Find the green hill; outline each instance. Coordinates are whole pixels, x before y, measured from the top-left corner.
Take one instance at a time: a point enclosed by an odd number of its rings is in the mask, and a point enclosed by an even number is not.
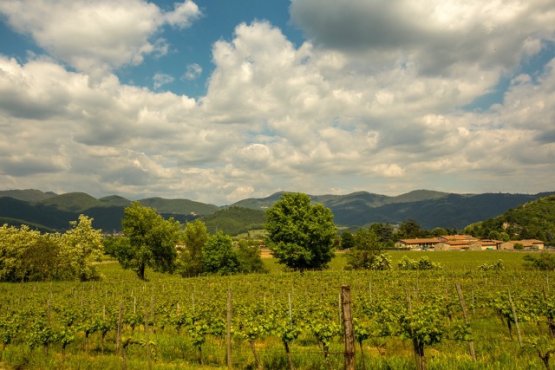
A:
[[[213,233],[220,230],[228,234],[235,235],[255,229],[260,229],[264,227],[265,217],[265,212],[261,210],[257,210],[233,206],[218,211],[211,215],[204,217],[203,219],[209,231]]]
[[[148,198],[139,200],[140,203],[146,206],[156,209],[159,213],[172,214],[180,214],[185,215],[185,214],[208,215],[217,211],[219,207],[215,205],[202,203],[184,199],[165,199],[157,197],[153,198]]]
[[[115,195],[110,195],[112,196],[107,196],[99,199],[99,200],[103,205],[108,206],[115,207],[113,206],[127,207],[131,202],[131,201],[123,197]]]
[[[59,195],[47,199],[40,202],[40,204],[48,206],[53,206],[61,210],[73,212],[82,212],[88,209],[103,205],[100,201],[88,194],[81,192],[73,192]]]
[[[543,241],[548,245],[555,246],[555,195],[548,195],[508,210],[500,215],[482,222],[479,222],[466,226],[465,231],[479,237],[499,237],[501,233],[506,233],[512,240],[527,239],[538,239]]]
[[[57,196],[57,194],[50,192],[43,192],[39,190],[33,189],[26,189],[22,190],[8,190],[0,191],[0,197],[9,197],[11,198],[29,202],[39,202]]]

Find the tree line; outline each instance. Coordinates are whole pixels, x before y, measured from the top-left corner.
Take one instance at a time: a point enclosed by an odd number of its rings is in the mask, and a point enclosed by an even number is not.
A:
[[[4,225],[0,228],[0,281],[19,282],[54,280],[91,280],[100,278],[93,264],[101,256],[103,249],[101,232],[92,227],[92,219],[81,214],[77,221],[70,222],[71,228],[63,234],[57,233],[47,233],[43,234],[24,225],[19,227]]]
[[[246,240],[235,241],[221,231],[211,234],[200,219],[182,225],[172,218],[165,219],[152,208],[133,201],[125,210],[122,222],[123,235],[113,236],[102,239],[101,231],[93,229],[91,218],[81,215],[78,220],[71,223],[72,228],[63,234],[42,234],[25,226],[18,228],[5,225],[0,229],[0,281],[66,280],[71,279],[89,280],[99,278],[93,263],[104,252],[118,260],[122,267],[133,270],[141,280],[145,280],[147,267],[160,272],[176,273],[186,277],[208,274],[225,274],[261,272],[265,271],[260,255],[260,247],[257,242]],[[447,235],[457,231],[438,228],[428,231],[423,229],[413,220],[404,221],[397,229],[387,224],[375,224],[360,229],[355,232],[345,231],[338,235],[331,210],[320,204],[313,204],[309,196],[302,193],[285,193],[266,213],[266,236],[265,243],[279,263],[292,270],[325,269],[333,257],[335,248],[348,250],[347,259],[349,269],[363,269],[386,270],[391,268],[391,259],[384,251],[393,247],[398,239]],[[429,261],[405,261],[403,269],[430,265]]]

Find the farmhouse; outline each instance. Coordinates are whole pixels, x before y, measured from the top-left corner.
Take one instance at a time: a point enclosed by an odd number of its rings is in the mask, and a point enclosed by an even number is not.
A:
[[[544,250],[544,242],[540,240],[532,239],[524,239],[526,240],[521,240],[505,242],[501,244],[500,249],[509,250],[519,249],[530,250]]]
[[[435,238],[422,238],[406,239],[402,239],[396,243],[396,247],[401,248],[415,250],[425,250],[433,248],[442,241],[439,238],[433,237]]]
[[[498,240],[486,239],[479,239],[469,235],[458,235],[449,235],[431,238],[425,238],[403,239],[396,244],[397,247],[413,250],[501,250],[502,242]]]

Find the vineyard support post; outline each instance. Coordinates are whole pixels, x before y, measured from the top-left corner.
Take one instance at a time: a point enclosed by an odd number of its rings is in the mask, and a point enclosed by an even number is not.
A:
[[[230,289],[228,289],[227,297],[226,328],[226,360],[228,369],[232,369],[232,356],[231,349],[232,345],[231,340],[231,333],[232,311],[232,294]]]
[[[123,301],[120,302],[118,317],[117,325],[116,340],[116,353],[119,354],[121,349],[121,335],[122,331],[123,315]]]
[[[460,283],[456,283],[457,294],[458,294],[459,299],[463,312],[463,316],[465,324],[467,325],[469,324],[469,320],[468,313],[463,294],[462,289]],[[473,361],[476,361],[476,355],[475,351],[474,342],[475,341],[471,340],[469,342],[469,350],[471,355],[473,359]]]
[[[353,326],[352,318],[351,301],[350,287],[344,284],[341,288],[342,319],[343,323],[344,331],[345,346],[344,361],[344,366],[345,370],[355,370],[355,344]]]
[[[522,338],[518,319],[514,303],[512,299],[511,292],[509,291],[508,297],[515,323],[516,331],[517,331],[517,335],[520,347],[523,347]]]

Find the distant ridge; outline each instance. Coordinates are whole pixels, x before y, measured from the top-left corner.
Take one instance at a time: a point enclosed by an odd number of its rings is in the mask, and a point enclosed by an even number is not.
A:
[[[107,232],[117,232],[121,230],[121,222],[124,210],[132,201],[117,195],[111,195],[98,199],[84,192],[75,192],[59,194],[30,189],[28,190],[14,190],[0,191],[0,223],[18,226],[25,224],[42,231],[63,231],[70,227],[69,222],[77,219],[80,213],[94,218],[93,226]],[[154,208],[164,217],[172,217],[182,222],[198,217],[210,215],[218,210],[219,206],[183,199],[146,198],[138,201],[144,205]]]
[[[362,191],[344,195],[311,195],[312,200],[323,204],[333,210],[335,223],[339,226],[354,228],[378,222],[398,224],[408,219],[413,219],[425,228],[443,227],[461,229],[467,225],[497,216],[510,209],[554,192],[546,192],[534,195],[524,194],[491,193],[479,194],[458,194],[427,190],[416,190],[396,196],[388,196]],[[0,221],[15,225],[26,223],[42,230],[66,230],[69,226],[69,221],[75,220],[81,212],[94,218],[94,226],[108,232],[116,232],[120,230],[124,210],[132,201],[117,195],[111,195],[98,199],[82,192],[59,194],[30,189],[0,191]],[[241,231],[249,228],[260,227],[263,223],[264,211],[278,200],[284,192],[277,192],[267,197],[245,199],[237,202],[226,208],[186,199],[167,199],[155,197],[138,200],[143,204],[154,208],[165,217],[172,217],[182,222],[199,217],[204,218],[211,229]],[[245,209],[257,211],[252,213]]]
[[[36,202],[45,200],[52,197],[56,196],[58,194],[51,192],[43,192],[39,190],[33,189],[26,189],[22,190],[8,190],[0,191],[0,197],[8,197],[24,201],[32,202]]]
[[[457,194],[426,190],[417,190],[396,196],[389,196],[360,191],[345,195],[334,195],[312,196],[313,201],[321,203],[332,210],[336,224],[348,227],[358,227],[377,222],[396,224],[408,219],[413,219],[426,228],[442,227],[460,229],[471,223],[493,217],[511,208],[554,192],[547,192],[533,195],[525,194],[492,193],[478,194]],[[283,192],[278,192],[268,197],[262,198],[252,198],[240,201],[232,205],[255,209],[266,209],[279,199]]]

